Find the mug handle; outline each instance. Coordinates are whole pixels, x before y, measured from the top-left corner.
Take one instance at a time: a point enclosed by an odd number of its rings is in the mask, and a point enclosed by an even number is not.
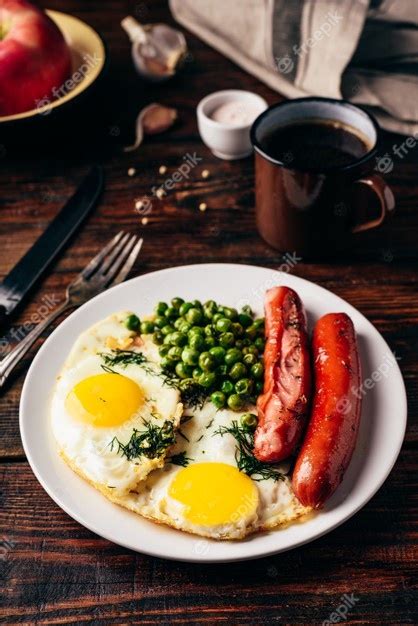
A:
[[[351,232],[354,234],[375,228],[381,225],[386,218],[395,209],[395,199],[392,191],[381,176],[379,176],[374,174],[356,181],[355,184],[364,184],[371,188],[378,197],[380,204],[380,214],[377,218],[358,224],[353,227]]]

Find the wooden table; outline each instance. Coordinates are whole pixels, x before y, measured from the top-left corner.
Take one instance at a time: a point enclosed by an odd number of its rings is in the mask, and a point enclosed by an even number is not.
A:
[[[399,160],[387,177],[397,197],[397,213],[391,224],[360,239],[356,249],[332,262],[299,262],[292,271],[329,289],[355,305],[379,330],[399,357],[407,388],[409,404],[409,427],[403,448],[392,474],[374,498],[353,518],[325,537],[292,552],[249,563],[203,566],[164,561],[128,551],[87,531],[57,507],[39,485],[25,459],[18,430],[19,396],[30,356],[0,401],[2,436],[0,440],[1,498],[0,566],[3,577],[4,602],[0,613],[5,623],[208,624],[321,624],[339,605],[343,594],[354,594],[358,601],[348,615],[347,624],[418,624],[416,595],[417,482],[416,477],[418,378],[416,355],[418,346],[417,255],[418,216],[416,208],[418,147]],[[194,37],[188,34],[191,54],[185,73],[167,85],[151,86],[140,83],[132,68],[128,40],[118,24],[129,11],[145,21],[171,21],[165,0],[137,4],[113,1],[53,0],[47,6],[76,14],[101,32],[107,41],[111,60],[104,93],[97,101],[97,124],[79,117],[70,136],[33,144],[28,138],[23,150],[9,143],[1,151],[0,276],[4,276],[43,230],[93,162],[101,159],[106,169],[106,189],[99,206],[37,291],[13,327],[18,330],[38,312],[46,296],[62,299],[65,286],[117,229],[123,228],[142,232],[146,243],[133,273],[140,274],[175,265],[213,261],[248,263],[277,269],[282,258],[259,238],[254,226],[252,158],[236,162],[217,161],[199,140],[194,110],[201,97],[216,89],[237,87],[257,91],[271,103],[280,97]],[[136,112],[144,105],[155,100],[179,109],[180,121],[172,131],[147,141],[136,153],[127,155],[119,147],[131,139]],[[134,209],[134,201],[164,179],[157,171],[162,164],[173,172],[186,152],[195,152],[204,159],[191,176],[155,205],[145,226]],[[404,138],[385,135],[387,152]],[[200,177],[203,168],[210,169],[210,179]],[[207,202],[207,212],[197,210],[200,202]],[[129,167],[137,168],[135,177],[126,175]],[[95,128],[94,142],[88,133]]]

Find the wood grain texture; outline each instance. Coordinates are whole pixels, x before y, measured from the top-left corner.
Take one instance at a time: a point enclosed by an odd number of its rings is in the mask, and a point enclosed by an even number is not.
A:
[[[246,564],[200,566],[169,562],[136,554],[105,541],[77,524],[52,502],[35,479],[24,457],[18,430],[18,402],[26,368],[35,352],[31,353],[0,400],[2,435],[0,442],[1,499],[0,524],[0,564],[3,594],[0,618],[6,624],[95,624],[320,624],[340,605],[342,593],[355,594],[358,600],[346,619],[349,624],[418,624],[416,588],[418,515],[417,511],[418,369],[417,363],[418,335],[417,266],[418,215],[416,210],[418,147],[396,162],[387,178],[397,197],[397,213],[389,225],[359,238],[356,248],[331,262],[306,263],[303,259],[290,271],[332,290],[358,308],[375,325],[398,356],[408,392],[409,420],[407,436],[398,462],[386,483],[368,505],[340,528],[313,543],[283,555]],[[239,262],[278,268],[284,260],[258,237],[254,225],[252,159],[226,163],[214,158],[199,139],[194,110],[200,98],[213,90],[232,87],[255,90],[272,103],[280,97],[186,32],[192,57],[183,74],[164,87],[141,83],[132,69],[128,41],[118,24],[127,13],[137,14],[143,21],[171,21],[165,0],[134,3],[111,0],[54,0],[47,7],[70,12],[89,22],[105,36],[110,55],[109,71],[88,115],[79,113],[53,133],[47,131],[38,142],[27,137],[11,138],[0,133],[0,277],[4,276],[37,238],[94,161],[105,164],[106,188],[100,205],[44,280],[13,327],[16,338],[32,326],[47,296],[61,300],[67,283],[120,227],[143,233],[145,246],[132,274],[136,275],[175,265],[213,261]],[[169,133],[149,139],[136,153],[127,155],[120,148],[131,141],[135,116],[142,106],[155,100],[179,109],[179,121]],[[155,200],[146,227],[134,209],[135,199],[148,194],[165,179],[157,171],[161,164],[174,172],[187,152],[196,153],[203,161],[164,200]],[[385,133],[380,155],[404,140]],[[0,340],[0,357],[12,342],[11,334]],[[202,200],[209,206],[204,214],[197,209]],[[211,177],[203,181],[201,170],[210,169]],[[136,176],[127,177],[128,167],[136,167]]]

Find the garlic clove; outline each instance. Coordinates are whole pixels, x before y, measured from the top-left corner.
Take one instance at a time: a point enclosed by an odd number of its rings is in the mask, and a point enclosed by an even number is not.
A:
[[[123,148],[126,153],[137,149],[142,143],[145,134],[151,135],[163,132],[169,129],[174,123],[177,118],[177,112],[175,109],[156,103],[152,103],[140,111],[136,120],[136,132],[135,141],[133,145]]]

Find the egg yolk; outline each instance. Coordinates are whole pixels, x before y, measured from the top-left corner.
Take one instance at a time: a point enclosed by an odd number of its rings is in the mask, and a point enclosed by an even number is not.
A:
[[[258,504],[258,491],[256,486],[250,478],[234,467],[223,463],[209,462],[193,464],[179,471],[174,478],[169,487],[169,495],[186,506],[184,514],[187,519],[197,525],[212,526],[228,523],[235,523],[254,514]]]
[[[111,373],[104,373],[91,376],[77,383],[69,393],[66,399],[66,408],[72,416],[88,424],[100,427],[108,427],[120,425],[130,419],[143,403],[144,397],[140,387],[132,380],[122,375]]]

